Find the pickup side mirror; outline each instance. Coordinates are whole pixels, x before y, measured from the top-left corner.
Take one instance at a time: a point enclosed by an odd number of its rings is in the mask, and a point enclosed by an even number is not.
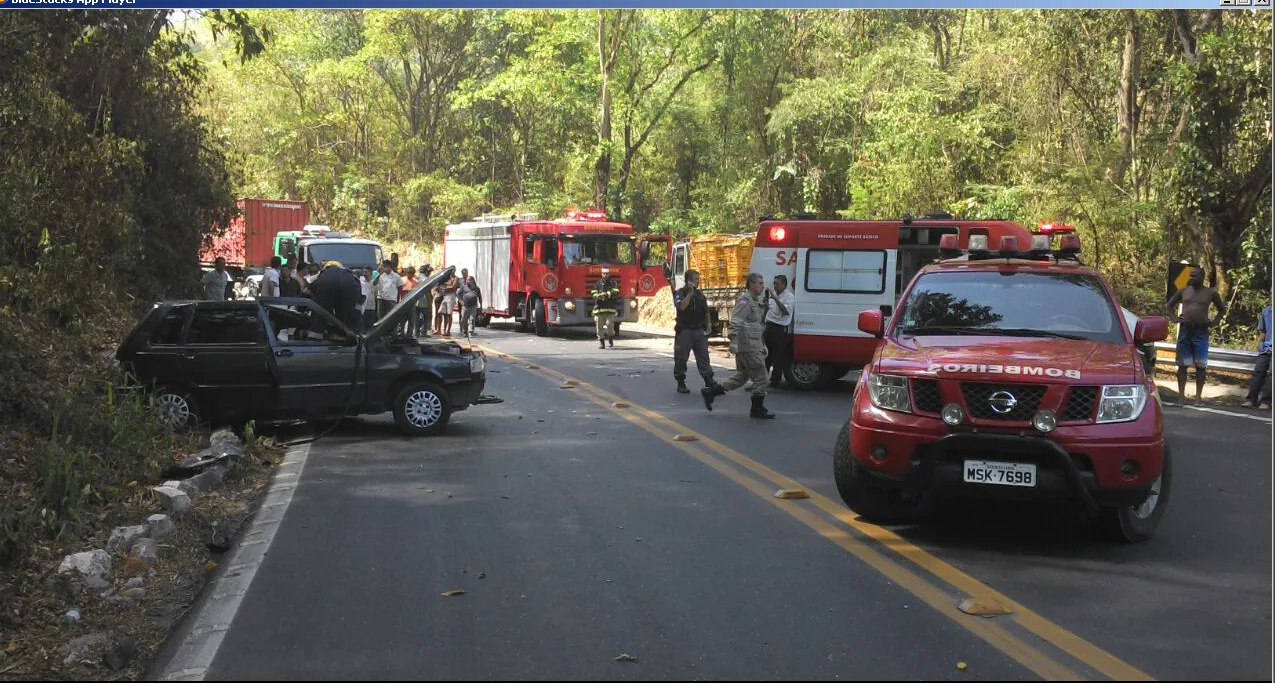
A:
[[[860,312],[858,316],[858,326],[859,330],[878,338],[882,337],[884,332],[884,318],[881,309],[869,309]]]
[[[671,264],[665,263],[662,269],[665,279],[671,281],[673,278],[673,274]]]
[[[1162,341],[1167,337],[1169,324],[1167,318],[1160,316],[1139,318],[1134,330],[1134,344],[1147,344]]]

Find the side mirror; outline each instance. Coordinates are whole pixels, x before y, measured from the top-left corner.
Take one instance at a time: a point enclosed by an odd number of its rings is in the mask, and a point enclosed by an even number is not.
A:
[[[882,312],[878,309],[869,309],[860,312],[858,316],[858,326],[859,330],[878,338],[882,337],[884,332],[884,318]]]
[[[650,259],[650,246],[651,246],[649,242],[642,242],[640,249],[641,256],[644,261]]]
[[[1167,318],[1160,316],[1139,318],[1133,333],[1135,344],[1147,344],[1162,341],[1167,337],[1169,324]]]
[[[673,278],[673,274],[671,264],[665,263],[662,268],[665,279],[671,281]]]

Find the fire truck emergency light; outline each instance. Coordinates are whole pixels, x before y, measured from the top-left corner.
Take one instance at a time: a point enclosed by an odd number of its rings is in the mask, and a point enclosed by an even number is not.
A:
[[[1080,238],[1073,232],[1061,235],[1060,242],[1060,246],[1059,251],[1064,252],[1079,253],[1080,249]]]
[[[1076,228],[1072,225],[1048,223],[1044,223],[1039,226],[1039,232],[1048,235],[1058,233],[1075,232]]]
[[[940,237],[939,247],[942,252],[955,252],[959,251],[958,236],[955,234],[945,234]]]
[[[968,250],[971,252],[984,252],[988,251],[988,236],[984,235],[973,235],[969,237],[968,244]]]
[[[1011,236],[1002,236],[1000,244],[1000,251],[1007,254],[1018,253],[1018,242],[1017,237]]]
[[[771,227],[769,231],[769,236],[772,242],[780,242],[784,240],[786,236],[786,229],[782,226],[775,225]]]
[[[1038,252],[1048,251],[1050,246],[1050,239],[1048,235],[1033,235],[1031,239],[1031,251]]]

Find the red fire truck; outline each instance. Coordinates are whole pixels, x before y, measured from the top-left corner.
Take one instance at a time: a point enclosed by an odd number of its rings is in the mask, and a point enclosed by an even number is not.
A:
[[[878,308],[889,318],[903,290],[920,269],[939,258],[941,236],[955,233],[961,249],[966,249],[970,236],[984,235],[991,244],[999,244],[1002,237],[1013,236],[1022,244],[1030,243],[1032,232],[1015,222],[995,220],[983,221],[957,220],[937,216],[920,219],[884,220],[763,220],[758,230],[750,270],[762,274],[769,289],[775,275],[786,275],[795,296],[792,330],[793,363],[784,377],[793,388],[818,389],[868,363],[879,340],[857,330],[857,315],[866,308]]]
[[[558,219],[544,220],[534,214],[488,215],[444,228],[444,265],[468,270],[476,278],[484,299],[479,324],[485,326],[492,317],[515,319],[523,330],[534,329],[538,336],[546,336],[552,327],[593,325],[591,292],[606,266],[619,285],[623,304],[616,323],[638,321],[637,298],[658,294],[672,241],[666,236],[636,236],[631,225],[611,221],[603,211],[570,211]]]

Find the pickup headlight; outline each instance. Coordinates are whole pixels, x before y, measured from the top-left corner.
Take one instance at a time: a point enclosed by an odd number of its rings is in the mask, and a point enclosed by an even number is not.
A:
[[[477,374],[482,373],[485,369],[485,359],[482,354],[477,354],[470,360],[470,365],[471,373]]]
[[[902,376],[878,374],[874,373],[869,376],[868,387],[871,401],[874,406],[883,409],[907,413],[911,412],[910,392],[907,378]]]
[[[1103,387],[1101,400],[1099,406],[1096,423],[1112,423],[1136,420],[1144,409],[1148,397],[1145,387],[1138,385],[1112,385]]]

